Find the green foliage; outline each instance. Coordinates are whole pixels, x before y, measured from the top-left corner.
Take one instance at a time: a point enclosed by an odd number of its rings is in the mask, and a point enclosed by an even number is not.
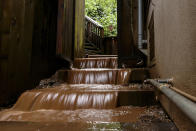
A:
[[[105,36],[116,36],[117,34],[117,1],[115,0],[86,0],[85,2],[86,10],[85,14],[93,19],[102,25],[103,25],[105,34]]]

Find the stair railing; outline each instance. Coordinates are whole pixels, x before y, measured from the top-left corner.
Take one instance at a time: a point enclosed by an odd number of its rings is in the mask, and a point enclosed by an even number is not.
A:
[[[104,29],[102,25],[101,25],[97,22],[91,18],[87,16],[85,16],[85,36],[86,42],[88,42],[94,44],[98,49],[103,50],[104,50],[103,42],[104,34]]]

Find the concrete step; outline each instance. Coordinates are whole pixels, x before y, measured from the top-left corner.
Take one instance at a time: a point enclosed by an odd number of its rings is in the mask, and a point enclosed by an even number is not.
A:
[[[118,67],[118,58],[116,57],[108,57],[104,58],[77,58],[74,60],[73,67],[76,68],[80,69],[89,68],[109,68],[113,69]]]
[[[104,85],[71,85],[64,84],[51,88],[37,89],[25,92],[20,97],[12,109],[14,110],[29,111],[33,111],[45,109],[50,110],[65,110],[86,109],[112,109],[116,108],[120,106],[143,106],[154,105],[155,103],[154,88],[148,85],[138,85],[138,84],[126,86]]]
[[[131,73],[131,69],[73,69],[71,70],[59,70],[56,74],[55,76],[57,80],[71,84],[117,84],[121,85],[121,84],[125,85],[129,83]]]
[[[61,82],[65,82],[71,84],[111,84],[122,85],[126,85],[133,82],[142,82],[148,78],[148,70],[146,69],[141,68],[131,69],[108,69],[104,68],[100,69],[92,68],[93,69],[88,68],[90,69],[80,69],[64,70],[60,70],[56,72],[55,77],[56,80]]]

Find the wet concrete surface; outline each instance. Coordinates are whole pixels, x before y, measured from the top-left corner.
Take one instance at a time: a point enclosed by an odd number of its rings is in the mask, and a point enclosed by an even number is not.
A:
[[[26,125],[23,125],[24,127],[28,125],[33,128],[39,128],[40,125],[44,129],[48,129],[51,125],[50,123],[55,126],[60,125],[60,127],[55,129],[66,128],[71,130],[75,129],[80,130],[80,129],[89,130],[101,129],[124,130],[153,130],[176,131],[177,129],[165,113],[159,106],[143,107],[137,107],[127,106],[125,107],[121,107],[109,110],[86,109],[74,110],[66,110],[62,111],[54,110],[37,110],[32,112],[26,111],[28,112],[22,111],[3,111],[0,115],[0,121],[4,121],[4,123],[0,123],[0,129],[9,125],[14,126],[8,123],[10,122],[12,123],[16,122],[16,128],[21,128],[20,125],[22,123],[30,123]],[[70,126],[73,122],[75,126]],[[45,125],[41,123],[48,123]],[[4,118],[1,115],[3,113]],[[82,129],[81,127],[82,124]]]
[[[101,123],[97,122],[91,123],[40,123],[22,122],[0,122],[0,130],[7,131],[50,131],[57,131],[55,130],[62,131],[105,131],[177,131],[173,124],[163,123],[153,123],[149,124],[135,123],[118,123],[120,122],[114,123],[116,122],[112,123],[102,122]],[[12,126],[9,125],[11,124]]]

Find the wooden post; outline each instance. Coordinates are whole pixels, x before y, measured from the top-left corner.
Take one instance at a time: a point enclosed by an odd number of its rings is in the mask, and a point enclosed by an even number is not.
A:
[[[101,48],[103,51],[103,45],[104,47],[103,43],[104,35],[104,30],[105,29],[101,28]]]

